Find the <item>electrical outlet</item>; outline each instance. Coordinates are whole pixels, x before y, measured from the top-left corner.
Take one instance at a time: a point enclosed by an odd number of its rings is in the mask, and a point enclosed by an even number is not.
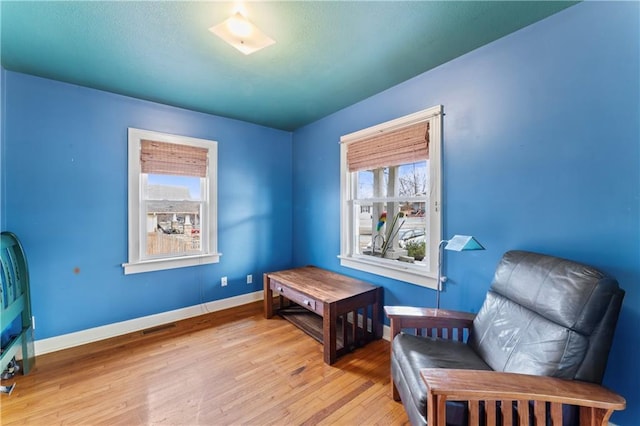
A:
[[[247,285],[248,284],[252,284],[253,280],[253,278],[251,274],[248,274],[246,278]]]
[[[225,276],[221,278],[221,286],[227,286],[227,277]]]

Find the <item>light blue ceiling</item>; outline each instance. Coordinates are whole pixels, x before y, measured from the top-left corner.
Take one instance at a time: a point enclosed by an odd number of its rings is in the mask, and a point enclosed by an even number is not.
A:
[[[570,6],[576,2],[529,1],[446,1],[340,2],[318,1],[290,2],[248,2],[243,4],[247,17],[278,43],[246,57],[209,32],[208,28],[225,20],[236,10],[236,2],[176,2],[154,1],[125,2],[91,1],[36,2],[32,1],[3,1],[1,5],[1,62],[5,69],[39,76],[286,130],[293,130],[370,96]]]

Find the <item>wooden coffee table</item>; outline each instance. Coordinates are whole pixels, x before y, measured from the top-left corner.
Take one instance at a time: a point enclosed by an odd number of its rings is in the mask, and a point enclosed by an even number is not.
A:
[[[264,314],[267,319],[274,315],[274,291],[279,297],[277,313],[297,326],[323,344],[324,362],[332,365],[338,357],[373,340],[382,337],[381,309],[383,293],[383,288],[339,274],[311,266],[264,274]]]

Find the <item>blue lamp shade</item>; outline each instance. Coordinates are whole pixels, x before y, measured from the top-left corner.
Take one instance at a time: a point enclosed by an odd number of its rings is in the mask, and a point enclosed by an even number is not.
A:
[[[486,249],[472,236],[458,235],[454,235],[447,243],[444,249],[461,252],[459,251],[482,250]]]
[[[438,247],[438,267],[437,288],[436,309],[439,309],[440,305],[440,294],[444,282],[448,279],[442,275],[442,265],[443,249],[454,251],[486,250],[473,236],[455,235],[449,240],[442,240]]]

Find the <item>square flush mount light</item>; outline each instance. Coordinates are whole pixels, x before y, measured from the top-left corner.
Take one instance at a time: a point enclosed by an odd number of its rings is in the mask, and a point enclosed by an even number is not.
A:
[[[208,29],[213,33],[221,38],[226,42],[240,51],[244,54],[248,55],[271,45],[276,42],[266,35],[251,22],[240,13],[237,13],[221,23]]]

